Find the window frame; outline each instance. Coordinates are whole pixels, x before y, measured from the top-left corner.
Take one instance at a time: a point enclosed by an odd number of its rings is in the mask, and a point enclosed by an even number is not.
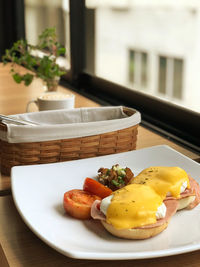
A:
[[[12,46],[13,42],[17,41],[19,39],[24,39],[25,37],[25,26],[24,5],[24,0],[8,0],[6,1],[0,1],[0,61],[2,61],[2,57],[4,54],[6,49],[10,48]]]
[[[174,98],[175,99],[178,101],[182,101],[184,93],[183,81],[184,73],[184,59],[182,58],[172,57],[162,55],[158,55],[158,77],[157,92],[159,95],[164,96],[168,99]],[[175,96],[176,93],[174,85],[175,81],[175,62],[176,60],[181,62],[182,66],[181,67],[182,72],[181,73],[181,85],[180,95],[179,97]],[[165,92],[163,92],[159,91],[160,86],[159,81],[160,83],[161,66],[160,61],[162,58],[166,60],[166,69],[165,73],[166,77],[165,82]]]
[[[147,51],[140,50],[131,48],[131,49],[128,50],[128,82],[130,86],[131,87],[138,86],[138,90],[142,91],[146,91],[149,84],[149,56]],[[145,54],[146,58],[146,63],[145,74],[145,78],[143,81],[143,59],[142,59]],[[131,73],[130,66],[132,62],[131,61],[131,54],[134,54],[134,58],[133,63],[135,67],[133,71],[133,73]],[[130,76],[133,76],[133,81],[131,81]]]

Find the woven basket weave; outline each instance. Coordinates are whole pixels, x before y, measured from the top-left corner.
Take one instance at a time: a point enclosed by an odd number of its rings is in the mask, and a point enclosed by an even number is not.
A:
[[[91,136],[87,136],[78,138],[66,139],[51,141],[36,142],[28,143],[9,143],[0,139],[0,161],[1,173],[6,175],[10,175],[11,168],[14,166],[36,164],[51,163],[86,158],[117,153],[124,152],[136,149],[137,133],[138,124],[131,127],[124,129],[101,134]],[[124,107],[123,111],[129,116],[134,114],[133,110]],[[0,122],[0,131],[6,131],[7,129],[6,125]]]

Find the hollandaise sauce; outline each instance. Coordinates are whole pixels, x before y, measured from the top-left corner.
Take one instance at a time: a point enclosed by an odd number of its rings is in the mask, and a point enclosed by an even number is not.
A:
[[[117,229],[128,229],[138,227],[140,227],[144,225],[151,224],[156,222],[156,212],[159,206],[162,204],[163,200],[151,187],[142,184],[130,184],[125,187],[114,192],[111,202],[107,210],[106,221],[111,224]]]
[[[182,184],[183,186],[186,182],[186,187],[190,189],[189,179],[187,173],[182,169],[178,167],[151,167],[145,169],[135,177],[132,181],[132,183],[140,184],[144,184],[149,186],[153,188],[162,198],[164,198],[169,194],[175,198],[179,198],[180,196]]]

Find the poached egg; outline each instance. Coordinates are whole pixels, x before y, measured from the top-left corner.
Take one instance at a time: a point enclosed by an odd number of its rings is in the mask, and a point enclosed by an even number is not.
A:
[[[127,229],[144,226],[145,225],[156,223],[157,219],[164,218],[166,213],[166,207],[160,195],[155,192],[151,187],[141,184],[130,184],[114,192],[109,196],[105,198],[101,201],[100,209],[106,217],[106,221],[111,224],[117,229]]]
[[[184,170],[179,167],[149,167],[140,172],[137,176],[132,179],[131,183],[138,184],[144,184],[149,186],[153,188],[163,199],[167,196],[171,196],[175,198],[179,198],[181,193],[182,193],[187,189],[185,188],[190,188],[190,186],[189,179],[187,174]]]

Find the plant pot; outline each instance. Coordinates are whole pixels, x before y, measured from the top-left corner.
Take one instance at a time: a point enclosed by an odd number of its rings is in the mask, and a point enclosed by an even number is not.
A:
[[[45,82],[45,92],[53,92],[57,91],[57,89],[60,79],[60,77],[56,77],[56,78],[48,80]]]

